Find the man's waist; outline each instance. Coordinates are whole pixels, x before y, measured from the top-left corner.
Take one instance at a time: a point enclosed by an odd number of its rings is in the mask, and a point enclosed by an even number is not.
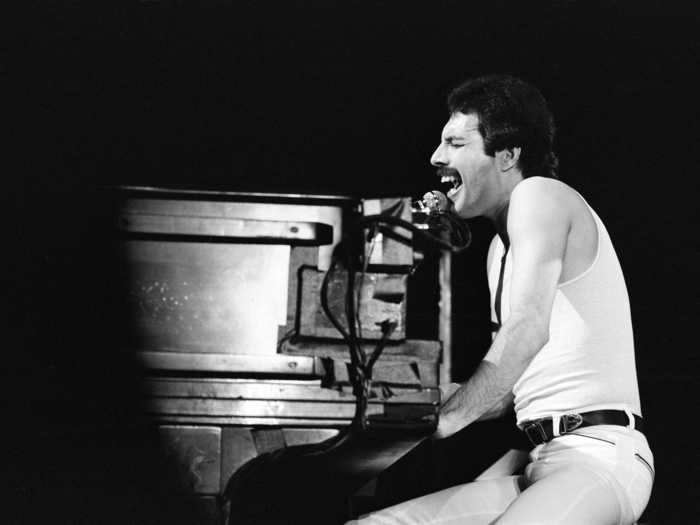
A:
[[[619,382],[612,377],[601,375],[594,380],[587,379],[592,372],[589,370],[574,378],[573,373],[563,376],[557,374],[553,384],[550,379],[545,383],[540,376],[536,380],[522,376],[513,388],[514,400],[514,407],[517,417],[518,425],[521,429],[524,422],[558,414],[573,412],[581,413],[599,410],[629,410],[633,413],[641,414],[640,402],[636,377],[628,378],[625,373],[620,373]]]
[[[537,445],[548,442],[555,437],[569,433],[577,429],[597,425],[615,425],[629,427],[643,432],[643,421],[641,417],[623,410],[604,409],[584,412],[570,412],[556,417],[547,417],[524,421],[520,426],[532,444]],[[558,418],[558,426],[555,428],[555,422]],[[628,413],[633,417],[631,421]]]

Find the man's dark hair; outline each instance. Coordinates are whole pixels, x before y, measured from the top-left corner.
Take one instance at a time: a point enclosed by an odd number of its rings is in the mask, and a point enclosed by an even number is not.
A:
[[[555,129],[553,117],[542,94],[533,86],[520,79],[506,75],[489,75],[468,80],[456,88],[449,94],[447,103],[450,113],[475,114],[479,120],[479,130],[484,140],[484,149],[486,154],[492,156],[498,151],[515,147],[521,147],[521,153],[518,165],[524,177],[539,176],[557,178],[558,159],[553,150],[553,144]]]

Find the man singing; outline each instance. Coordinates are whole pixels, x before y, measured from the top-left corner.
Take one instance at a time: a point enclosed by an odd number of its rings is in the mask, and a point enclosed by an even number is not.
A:
[[[648,502],[654,477],[653,457],[642,430],[629,300],[620,264],[603,222],[578,192],[556,179],[557,159],[553,151],[554,120],[539,90],[519,79],[507,76],[490,76],[468,80],[448,96],[449,119],[443,129],[440,143],[430,159],[442,181],[453,184],[448,194],[455,213],[465,219],[484,215],[492,221],[497,233],[490,246],[487,263],[495,334],[491,347],[474,374],[464,383],[445,386],[436,439],[446,438],[477,420],[497,417],[514,406],[518,426],[533,444],[524,474],[463,484],[379,511],[358,520],[363,524],[628,524],[636,522]],[[479,450],[464,450],[465,456]]]

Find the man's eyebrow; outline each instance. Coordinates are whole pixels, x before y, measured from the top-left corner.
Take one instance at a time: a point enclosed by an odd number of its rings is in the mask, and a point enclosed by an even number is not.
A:
[[[455,140],[466,140],[467,137],[465,135],[454,133],[447,135],[443,138],[444,143],[445,142],[452,142]],[[470,128],[468,129],[462,130],[462,133],[466,133],[474,131],[478,131],[478,128]]]

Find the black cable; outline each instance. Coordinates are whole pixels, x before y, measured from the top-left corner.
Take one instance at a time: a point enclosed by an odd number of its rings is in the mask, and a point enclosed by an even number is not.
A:
[[[366,365],[367,371],[371,380],[371,374],[374,364],[381,354],[389,337],[393,332],[398,324],[394,321],[390,321],[386,320],[382,322],[382,337],[378,342]]]
[[[321,305],[324,312],[330,321],[339,332],[348,345],[351,346],[348,332],[345,329],[335,317],[332,313],[328,304],[328,285],[331,275],[336,263],[336,258],[334,254],[331,259],[331,263],[325,274],[322,283],[320,293]]]
[[[354,262],[346,246],[344,251],[346,256],[346,260],[347,282],[345,298],[345,311],[348,327],[349,338],[359,358],[359,361],[364,364],[366,361],[366,356],[357,336],[356,318],[355,311],[355,269]]]
[[[362,340],[363,335],[362,330],[362,323],[360,313],[362,289],[364,285],[364,281],[368,266],[372,255],[377,234],[382,231],[381,227],[377,224],[375,224],[364,240],[362,255],[362,268],[359,275],[359,279],[357,287],[356,308],[356,319],[359,339]],[[369,254],[365,248],[367,243],[370,243]],[[399,212],[404,208],[401,205]],[[392,209],[397,207],[395,204]]]
[[[402,219],[388,215],[381,214],[365,216],[359,220],[359,226],[366,226],[372,224],[388,224],[401,227],[408,230],[417,235],[423,237],[436,244],[442,248],[454,253],[458,253],[468,248],[471,242],[471,234],[465,223],[447,213],[434,216],[441,221],[446,221],[452,227],[448,229],[456,233],[465,240],[458,246],[417,227],[413,224]]]
[[[357,334],[361,294],[357,298],[357,309],[355,303],[356,265],[350,248],[357,232],[364,232],[364,228],[371,227],[370,239],[380,231],[384,230],[383,225],[398,226],[426,239],[451,252],[460,252],[467,248],[471,241],[471,235],[467,225],[449,214],[439,214],[429,218],[434,226],[438,224],[460,240],[459,244],[454,244],[417,227],[411,223],[388,213],[363,216],[357,223],[356,231],[350,230],[351,235],[344,238],[335,248],[331,259],[331,263],[323,279],[320,292],[322,309],[329,320],[342,336],[350,352],[349,377],[356,400],[354,417],[349,428],[366,428],[365,418],[372,380],[372,369],[383,350],[389,337],[396,327],[396,322],[385,320],[382,324],[382,335],[368,360]],[[347,331],[332,312],[328,303],[328,288],[331,276],[342,256],[347,275],[344,306],[347,325]],[[368,263],[368,255],[364,252],[365,238],[361,238],[363,261],[360,281],[362,284]],[[401,212],[402,208],[395,205],[390,212],[394,213]],[[406,237],[405,242],[411,242]]]

